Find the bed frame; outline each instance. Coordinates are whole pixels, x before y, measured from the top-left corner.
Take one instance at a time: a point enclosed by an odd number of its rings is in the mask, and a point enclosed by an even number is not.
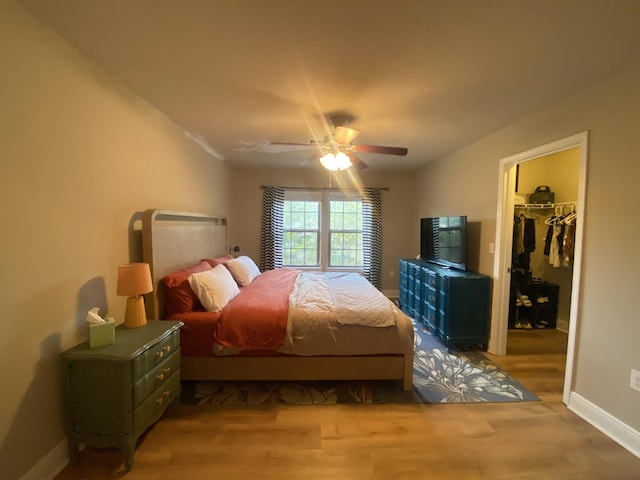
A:
[[[250,357],[227,356],[211,357],[181,357],[181,378],[187,380],[363,380],[368,379],[401,380],[405,391],[412,390],[413,362],[413,344],[404,354],[363,356],[284,356]],[[165,319],[162,278],[172,272],[196,264],[203,258],[214,258],[228,253],[227,221],[225,217],[195,213],[152,209],[143,212],[142,230],[144,262],[149,263],[155,290],[144,298],[148,317],[152,319]]]

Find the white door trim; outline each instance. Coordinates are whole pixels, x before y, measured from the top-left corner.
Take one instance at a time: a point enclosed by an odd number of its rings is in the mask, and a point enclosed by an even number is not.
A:
[[[579,147],[579,168],[575,249],[570,310],[569,329],[563,398],[564,403],[568,403],[570,394],[573,388],[573,373],[575,361],[575,348],[579,314],[583,234],[585,215],[588,148],[588,131],[574,135],[503,159],[499,162],[498,202],[496,225],[494,271],[494,282],[490,339],[488,351],[492,353],[502,355],[506,354],[508,321],[513,218],[514,210],[515,166],[519,163],[573,148]]]

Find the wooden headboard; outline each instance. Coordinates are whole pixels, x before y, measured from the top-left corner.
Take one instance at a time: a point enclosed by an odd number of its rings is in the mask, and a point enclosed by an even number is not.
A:
[[[145,305],[147,317],[151,319],[164,319],[164,290],[160,282],[168,274],[177,270],[199,263],[201,259],[217,257],[228,253],[227,226],[227,221],[226,217],[198,213],[153,209],[148,209],[143,213],[142,228],[143,261],[150,265],[154,288],[153,292],[145,296]]]

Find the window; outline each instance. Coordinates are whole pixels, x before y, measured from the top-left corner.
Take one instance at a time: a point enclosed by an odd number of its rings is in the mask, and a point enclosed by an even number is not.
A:
[[[312,200],[285,200],[284,204],[283,227],[283,264],[287,266],[319,266],[320,208],[320,202]]]
[[[363,261],[362,212],[362,200],[331,200],[329,203],[330,225],[329,244],[329,267],[363,267]]]
[[[363,224],[362,201],[359,196],[352,196],[330,192],[309,192],[288,190],[285,194],[283,218],[283,236],[282,253],[283,265],[294,267],[314,267],[322,270],[337,269],[363,270]]]
[[[303,235],[304,242],[300,244],[300,236],[292,233],[314,233],[317,240],[317,258],[314,263],[319,263],[318,269],[340,268],[345,269],[349,267],[329,267],[328,252],[328,247],[330,240],[329,229],[329,213],[324,213],[330,206],[328,202],[329,191],[317,192],[304,192],[300,190],[274,186],[263,186],[263,200],[261,225],[260,268],[264,271],[284,266],[283,255],[286,247],[289,254],[286,264],[298,259],[290,257],[295,251],[301,250],[310,255],[312,242]],[[382,242],[382,191],[387,188],[373,187],[366,187],[351,196],[331,191],[331,200],[340,201],[361,201],[361,220],[356,216],[356,222],[361,222],[362,226],[355,229],[356,239],[356,255],[359,263],[359,245],[362,244],[362,266],[357,268],[348,268],[361,272],[376,288],[381,288]],[[284,216],[285,200],[290,202],[294,201],[313,202],[317,203],[319,225],[311,229],[291,229],[292,222],[288,226],[288,232],[292,234],[287,237],[289,243],[285,247]],[[344,263],[344,253],[354,249],[344,247],[346,239],[343,235],[341,249],[343,254],[339,261]],[[343,228],[334,230],[337,234],[353,234],[355,231],[345,231],[343,214]],[[358,239],[358,228],[360,228],[362,241]],[[298,215],[292,209],[288,207],[292,215]],[[350,237],[346,241],[347,246],[351,246]],[[302,245],[302,249],[292,247]],[[307,214],[305,206],[305,219]]]

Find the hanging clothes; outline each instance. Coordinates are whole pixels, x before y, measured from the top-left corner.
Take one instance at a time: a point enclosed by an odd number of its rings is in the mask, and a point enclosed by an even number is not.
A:
[[[550,252],[553,234],[553,225],[549,224],[548,227],[545,239],[545,244],[543,252],[545,257],[549,257],[550,256]]]
[[[556,268],[562,266],[562,260],[560,255],[560,251],[559,240],[561,228],[559,225],[552,225],[552,233],[550,246],[549,257],[549,264]]]
[[[575,231],[575,220],[577,216],[575,213],[575,205],[571,214],[566,214],[556,209],[556,213],[544,221],[548,228],[545,240],[544,254],[548,257],[549,264],[556,268],[572,266],[574,253]]]
[[[571,224],[567,226],[565,234],[563,241],[564,248],[563,253],[563,266],[568,267],[573,266],[574,253],[575,243],[575,234],[576,228],[575,224]]]
[[[513,259],[517,258],[524,250],[523,246],[524,224],[525,216],[521,214],[514,216],[513,246]]]
[[[523,238],[523,252],[534,252],[536,248],[536,243],[535,220],[532,218],[527,217],[524,221]]]
[[[513,247],[512,256],[512,263],[515,268],[521,269],[527,272],[530,270],[530,253],[535,250],[535,223],[534,219],[526,217],[523,213],[514,217]]]

